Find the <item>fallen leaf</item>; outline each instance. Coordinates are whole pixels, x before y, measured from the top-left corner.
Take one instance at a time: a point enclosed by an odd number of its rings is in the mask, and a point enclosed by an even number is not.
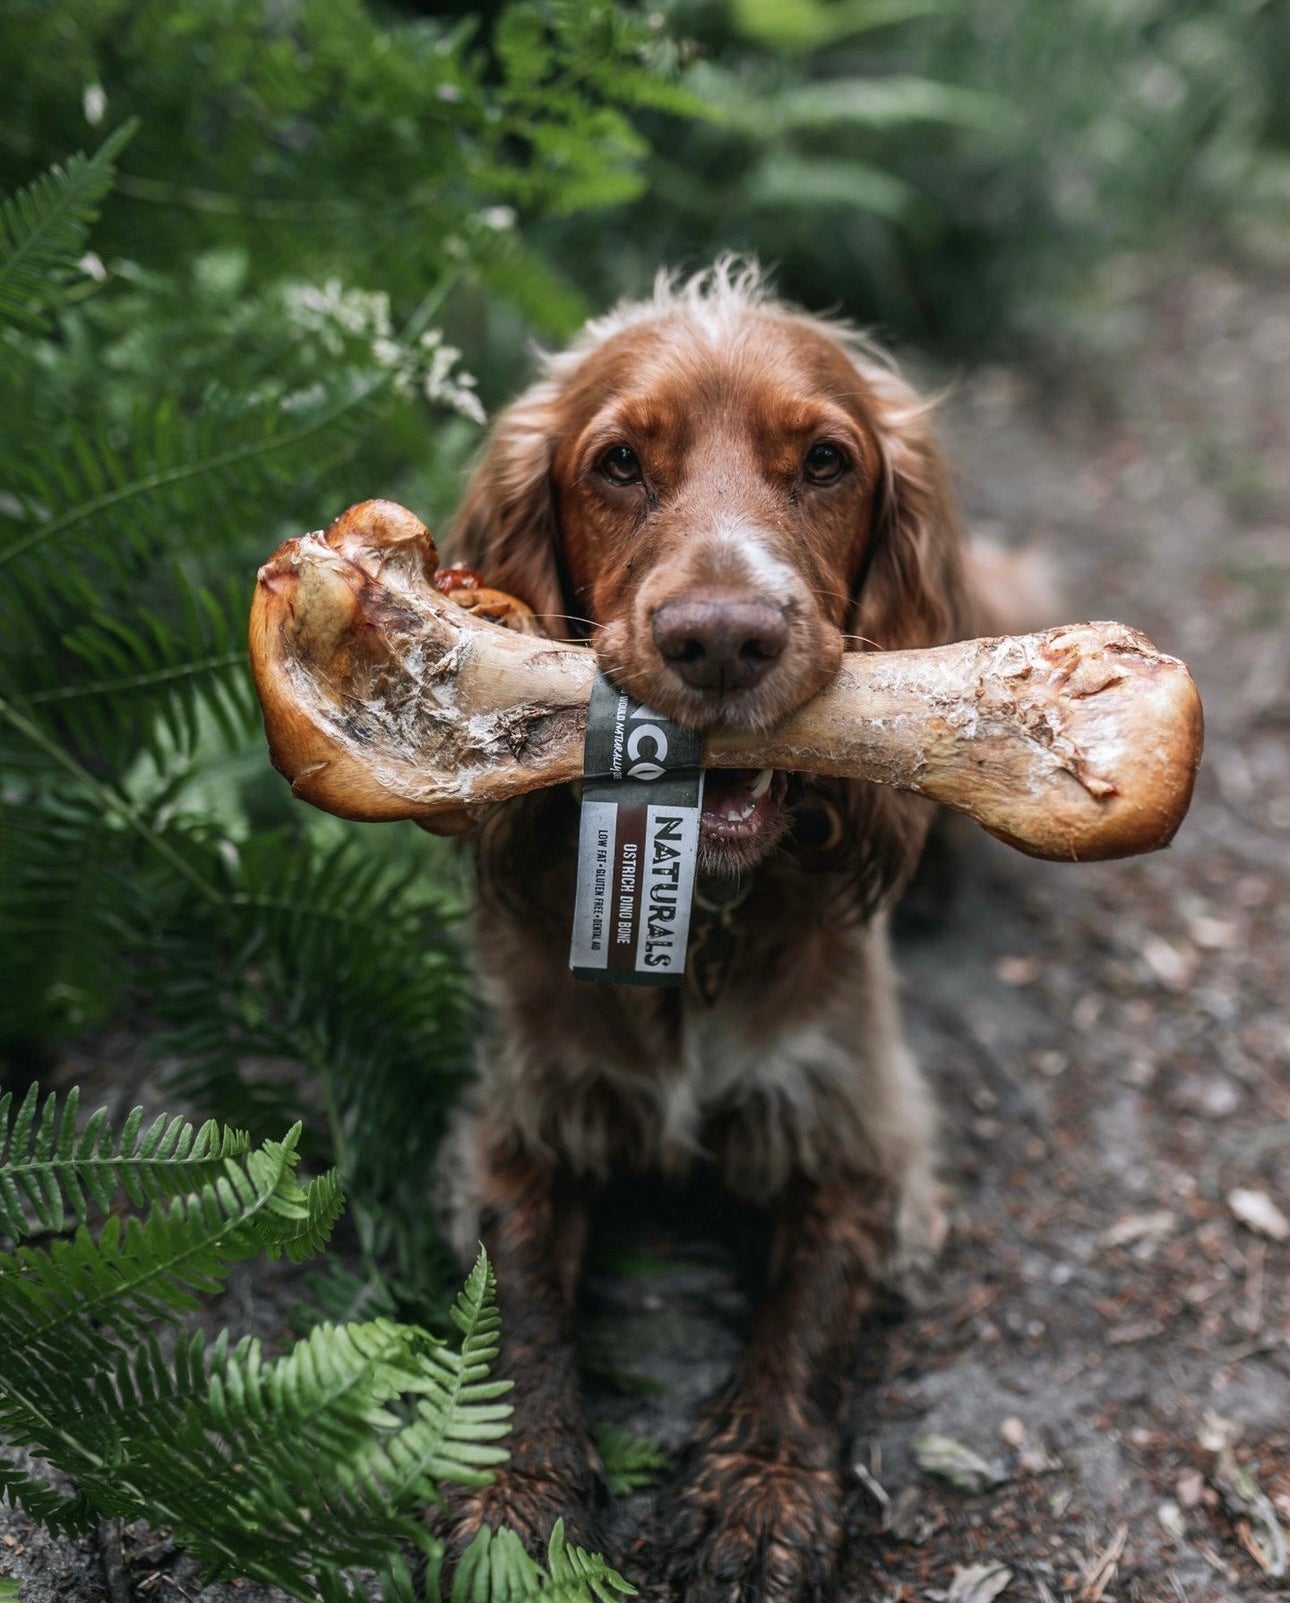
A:
[[[1177,1216],[1170,1210],[1157,1210],[1145,1213],[1129,1215],[1119,1220],[1105,1231],[1100,1238],[1101,1245],[1108,1247],[1121,1247],[1143,1240],[1159,1240],[1173,1233],[1177,1223]]]
[[[937,1433],[930,1433],[914,1440],[911,1445],[917,1465],[927,1473],[944,1479],[963,1490],[978,1493],[1006,1483],[1011,1477],[998,1462],[988,1462],[973,1450],[951,1438]]]
[[[1013,1578],[1013,1572],[1003,1565],[998,1563],[962,1567],[956,1566],[945,1603],[989,1603],[1003,1593]]]
[[[1185,990],[1196,968],[1197,955],[1194,951],[1178,948],[1157,935],[1149,935],[1142,941],[1141,954],[1152,974],[1166,990],[1177,992]]]
[[[1010,1416],[1002,1420],[998,1428],[1000,1437],[1007,1446],[1016,1452],[1026,1445],[1026,1433],[1025,1426],[1022,1420],[1015,1416]]]
[[[1207,916],[1196,916],[1188,921],[1188,933],[1193,943],[1205,950],[1218,950],[1229,949],[1237,945],[1241,934],[1239,926],[1235,923]]]
[[[1043,973],[1043,965],[1041,961],[1032,957],[1006,955],[999,958],[995,966],[996,975],[1003,983],[1013,987],[1023,987],[1034,983]]]
[[[1275,1241],[1283,1242],[1290,1238],[1290,1221],[1267,1193],[1243,1188],[1236,1188],[1228,1193],[1228,1205],[1236,1219],[1253,1231]]]

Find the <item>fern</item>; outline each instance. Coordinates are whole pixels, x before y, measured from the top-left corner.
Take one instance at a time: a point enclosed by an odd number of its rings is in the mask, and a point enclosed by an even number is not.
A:
[[[46,720],[83,750],[131,752],[146,749],[160,768],[194,754],[207,719],[230,748],[245,743],[260,719],[246,660],[245,621],[249,608],[248,581],[226,583],[217,591],[194,584],[177,568],[167,576],[172,580],[165,616],[152,607],[141,607],[129,618],[102,611],[101,604],[63,637],[61,655],[23,663],[26,710]]]
[[[441,1113],[463,1080],[469,1058],[468,1020],[460,978],[462,956],[448,932],[458,909],[451,896],[427,880],[434,845],[417,833],[404,853],[383,861],[348,837],[335,848],[268,835],[241,844],[219,908],[187,911],[153,947],[159,1013],[167,1029],[161,1044],[179,1066],[171,1084],[221,1117],[256,1123],[309,1110],[318,1094],[330,1121],[333,1157],[340,1165],[365,1247],[364,1281],[375,1288],[375,1308],[389,1308],[389,1278],[421,1285],[414,1304],[417,1317],[429,1318],[442,1288],[443,1257],[430,1237],[423,1196],[424,1181],[441,1129]],[[256,1070],[273,1063],[276,1076],[267,1082]],[[416,1119],[407,1117],[410,1096],[419,1103]]]
[[[0,1314],[0,1339],[17,1344],[71,1340],[76,1321],[88,1320],[129,1337],[151,1320],[193,1310],[222,1288],[230,1264],[265,1253],[300,1260],[319,1250],[340,1211],[341,1199],[334,1174],[323,1175],[302,1189],[294,1180],[298,1126],[281,1142],[268,1141],[240,1160],[224,1159],[218,1177],[141,1219],[112,1213],[96,1238],[84,1224],[69,1238],[56,1240],[48,1250],[19,1246],[0,1271],[12,1275],[13,1300]]]
[[[612,1494],[620,1496],[651,1486],[672,1468],[669,1457],[651,1442],[606,1422],[597,1427],[596,1440],[606,1482]]]
[[[3,954],[3,981],[0,985],[0,1041],[49,1039],[99,1023],[116,1004],[125,981],[121,959],[142,919],[138,887],[122,869],[128,861],[127,837],[120,823],[88,798],[54,793],[37,800],[10,798],[0,830],[0,950]],[[18,774],[10,768],[10,790],[17,790]]]
[[[329,461],[374,420],[376,400],[388,386],[388,374],[343,376],[320,396],[302,398],[296,406],[277,394],[251,402],[211,398],[198,418],[183,417],[168,405],[140,410],[126,440],[118,440],[102,427],[75,427],[53,446],[28,448],[3,463],[9,490],[20,508],[19,531],[0,543],[0,568],[8,593],[7,611],[29,639],[33,625],[92,617],[99,608],[105,579],[136,593],[159,554],[175,548],[177,529],[200,527],[207,561],[214,551],[245,540],[247,507],[264,517],[264,497],[285,484],[298,492],[299,476],[321,458]]]
[[[64,168],[55,167],[0,204],[0,320],[32,329],[43,328],[65,282],[76,272],[90,226],[97,216],[98,204],[112,185],[116,157],[135,132],[138,124],[133,119],[110,136],[91,159],[79,154],[72,157]]]
[[[61,1232],[67,1213],[83,1225],[89,1216],[90,1203],[105,1211],[119,1191],[135,1206],[215,1180],[228,1160],[244,1155],[249,1144],[245,1135],[220,1128],[211,1120],[198,1129],[182,1118],[160,1115],[144,1131],[142,1109],[136,1108],[128,1117],[117,1140],[108,1129],[106,1110],[98,1110],[78,1133],[79,1090],[72,1088],[60,1110],[52,1092],[41,1106],[37,1087],[33,1085],[15,1110],[11,1093],[0,1094],[0,1229],[16,1240],[35,1231]]]
[[[482,1251],[451,1313],[461,1338],[459,1349],[436,1342],[427,1352],[431,1372],[416,1406],[418,1434],[399,1442],[397,1456],[392,1452],[396,1477],[390,1484],[396,1498],[431,1480],[445,1479],[459,1484],[480,1485],[492,1479],[487,1470],[505,1458],[505,1452],[491,1445],[506,1433],[511,1407],[496,1400],[511,1389],[511,1382],[488,1380],[489,1367],[497,1355],[499,1326],[493,1270]]]
[[[0,1193],[19,1235],[72,1214],[79,1222],[72,1237],[0,1254],[0,1435],[55,1467],[68,1490],[15,1460],[0,1457],[0,1494],[55,1530],[76,1534],[109,1517],[163,1522],[210,1571],[280,1585],[302,1598],[359,1599],[354,1567],[375,1567],[388,1603],[410,1603],[415,1591],[398,1546],[419,1550],[426,1566],[426,1603],[437,1600],[441,1551],[420,1516],[445,1483],[480,1485],[506,1456],[510,1382],[489,1378],[500,1335],[493,1272],[482,1251],[454,1306],[455,1344],[386,1317],[342,1326],[322,1322],[279,1357],[268,1357],[259,1339],[182,1333],[163,1347],[153,1322],[177,1319],[218,1290],[230,1265],[262,1251],[299,1258],[320,1251],[340,1208],[334,1175],[300,1185],[294,1175],[298,1130],[249,1152],[239,1136],[161,1116],[145,1132],[137,1109],[114,1137],[100,1111],[76,1134],[77,1099],[39,1101],[33,1092],[14,1114],[10,1098],[0,1100]],[[608,1603],[630,1589],[601,1558],[567,1546],[557,1526],[544,1569],[526,1556],[513,1534],[483,1532],[464,1559],[454,1595],[511,1603],[539,1595],[564,1603]],[[125,1200],[128,1213],[110,1213],[95,1234],[90,1217]]]
[[[493,1533],[486,1526],[461,1560],[452,1592],[452,1603],[486,1597],[494,1603],[530,1603],[541,1598],[546,1603],[580,1603],[591,1597],[599,1603],[616,1603],[616,1595],[634,1595],[636,1589],[600,1557],[564,1541],[563,1522],[558,1520],[550,1536],[546,1571],[528,1555],[518,1537],[506,1528]]]

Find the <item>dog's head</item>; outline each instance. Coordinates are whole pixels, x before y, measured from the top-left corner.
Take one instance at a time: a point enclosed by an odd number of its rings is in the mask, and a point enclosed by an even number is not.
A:
[[[853,330],[804,315],[770,298],[756,270],[722,265],[683,284],[661,279],[653,296],[590,324],[568,352],[549,359],[542,379],[500,416],[458,516],[453,551],[530,604],[552,634],[589,633],[606,673],[632,696],[682,723],[701,728],[770,726],[819,691],[837,671],[843,650],[924,646],[954,637],[960,608],[960,544],[923,403]],[[761,774],[710,774],[702,830],[708,860],[740,867],[767,854],[784,828],[784,782]]]

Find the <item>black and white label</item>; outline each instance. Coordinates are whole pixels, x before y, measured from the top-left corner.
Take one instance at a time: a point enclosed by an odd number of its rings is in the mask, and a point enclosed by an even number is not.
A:
[[[588,713],[575,904],[570,964],[578,978],[630,984],[681,985],[684,974],[703,792],[702,733],[679,726],[633,700],[598,673]]]

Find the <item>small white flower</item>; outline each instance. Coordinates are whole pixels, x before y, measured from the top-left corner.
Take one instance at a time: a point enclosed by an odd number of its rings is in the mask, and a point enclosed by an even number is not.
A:
[[[517,213],[512,207],[501,205],[486,208],[479,214],[484,224],[497,231],[504,231],[513,227],[517,219]]]
[[[85,86],[83,90],[82,103],[85,120],[92,126],[97,126],[103,121],[107,106],[107,97],[102,85],[96,82]]]
[[[486,415],[475,391],[476,380],[470,373],[453,371],[461,356],[460,350],[443,342],[441,331],[429,329],[419,340],[420,347],[430,357],[422,378],[422,389],[427,400],[446,405],[462,415],[481,425],[486,421]]]
[[[95,252],[88,252],[80,259],[79,266],[80,270],[88,277],[99,282],[106,280],[108,272],[101,258]]]

